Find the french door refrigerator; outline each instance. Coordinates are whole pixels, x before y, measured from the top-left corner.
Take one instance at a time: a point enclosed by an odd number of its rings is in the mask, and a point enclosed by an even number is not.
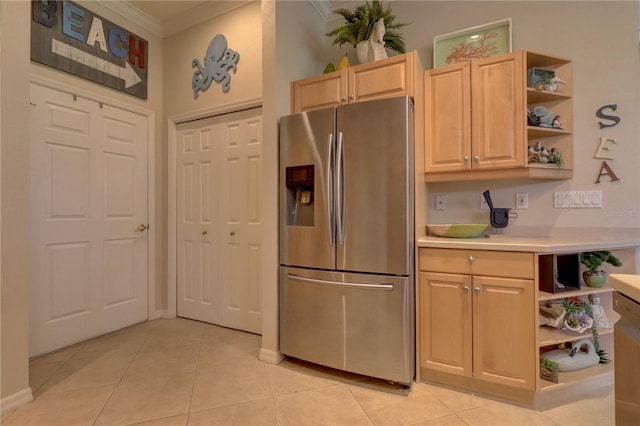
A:
[[[283,117],[280,121],[279,262],[279,315],[280,349],[283,354],[330,367],[410,385],[415,373],[414,252],[414,165],[413,106],[409,97],[397,97],[316,110]]]

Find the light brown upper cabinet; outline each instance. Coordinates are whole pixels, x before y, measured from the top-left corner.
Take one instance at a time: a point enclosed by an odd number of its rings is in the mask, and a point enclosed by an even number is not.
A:
[[[425,71],[424,75],[425,123],[425,156],[426,182],[511,178],[566,179],[571,178],[573,153],[572,134],[571,64],[568,60],[525,51],[521,51]],[[527,69],[536,67],[551,70],[567,84],[559,85],[556,92],[541,91],[527,87]],[[562,129],[527,125],[527,110],[539,105],[544,106],[562,120]],[[554,164],[528,163],[528,145],[536,146],[540,146],[549,149],[554,148],[561,152],[564,163],[563,168]]]
[[[421,75],[422,69],[416,51],[411,52],[329,73],[297,81],[291,83],[291,104],[292,114],[342,104],[406,95],[414,98],[416,90],[416,84],[415,79]]]

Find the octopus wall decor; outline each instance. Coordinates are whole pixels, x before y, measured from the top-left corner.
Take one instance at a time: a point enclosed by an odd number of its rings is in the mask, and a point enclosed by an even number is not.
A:
[[[240,57],[239,53],[227,47],[227,39],[222,35],[219,34],[214,37],[209,45],[202,64],[197,58],[192,60],[192,68],[197,68],[193,75],[192,82],[192,87],[194,91],[194,98],[198,98],[200,91],[206,91],[214,81],[221,83],[223,92],[226,93],[230,90],[231,78],[229,71],[236,72],[237,67]]]

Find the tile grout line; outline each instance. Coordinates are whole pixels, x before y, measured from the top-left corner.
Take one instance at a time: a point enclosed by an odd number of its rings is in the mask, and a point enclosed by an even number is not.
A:
[[[194,372],[193,377],[191,392],[189,399],[189,404],[187,408],[186,417],[186,424],[188,424],[191,411],[192,402],[195,389],[195,384],[198,377],[198,366],[199,366],[202,349],[202,344],[204,333],[204,327],[200,333],[200,338],[198,350],[198,355],[196,360]]]
[[[282,426],[282,423],[280,411],[276,400],[276,396],[274,390],[271,378],[268,371],[267,370],[266,363],[262,360],[265,371],[265,372],[271,393],[272,402],[273,402],[276,414],[276,418],[279,426]],[[258,341],[258,349],[260,349],[260,344]],[[280,362],[284,362],[284,358],[283,360]]]
[[[371,417],[367,411],[353,392],[349,384],[345,383],[344,384],[345,386],[356,402],[361,409],[369,420],[372,426],[376,424]]]
[[[112,398],[114,394],[119,387],[130,368],[133,363],[138,356],[142,348],[146,342],[149,336],[149,332],[148,329],[145,333],[145,337],[134,355],[122,375],[109,395],[102,408],[91,425],[95,426],[98,420],[103,413],[106,407]]]

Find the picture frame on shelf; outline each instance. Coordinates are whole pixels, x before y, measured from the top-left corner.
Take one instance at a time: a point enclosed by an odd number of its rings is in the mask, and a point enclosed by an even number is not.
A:
[[[494,56],[512,52],[512,44],[511,18],[477,26],[454,32],[441,35],[434,37],[433,48],[433,68]]]

